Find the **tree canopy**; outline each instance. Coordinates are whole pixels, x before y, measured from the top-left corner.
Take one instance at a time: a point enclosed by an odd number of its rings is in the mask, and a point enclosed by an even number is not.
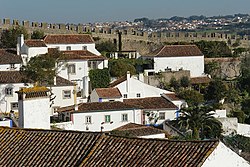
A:
[[[93,69],[89,71],[90,82],[91,84],[92,89],[99,88],[104,88],[108,86],[110,82],[110,76],[108,68],[103,68],[105,69]]]
[[[33,31],[33,33],[31,35],[31,39],[43,39],[43,38],[45,35],[43,31],[41,30],[37,30]]]
[[[177,121],[181,128],[183,128],[183,127],[187,130],[191,129],[192,133],[191,137],[196,140],[208,138],[218,138],[220,135],[222,131],[221,129],[222,125],[217,119],[213,117],[213,113],[210,111],[213,111],[213,108],[206,106],[193,106],[195,107],[183,108],[180,111],[180,116]]]
[[[54,77],[55,77],[57,73],[57,69],[55,66],[58,61],[63,55],[58,51],[54,51],[54,52],[36,56],[31,58],[27,64],[28,65],[23,66],[22,69],[22,73],[26,76],[31,80],[38,83],[39,84],[45,84],[52,85],[54,81]]]
[[[118,59],[116,60],[110,60],[109,63],[110,75],[114,77],[121,77],[127,74],[127,70],[128,72],[129,70],[132,75],[136,74],[136,70],[133,64],[131,64],[133,63],[128,61],[130,60],[122,59]]]
[[[17,42],[17,38],[22,34],[23,34],[25,39],[28,39],[29,36],[27,30],[22,26],[13,26],[12,28],[5,30],[2,31],[0,41],[0,47],[3,48],[16,48]]]

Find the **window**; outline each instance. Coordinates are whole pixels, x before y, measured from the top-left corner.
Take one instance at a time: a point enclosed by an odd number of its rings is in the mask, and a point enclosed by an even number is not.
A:
[[[105,123],[107,123],[111,122],[111,116],[109,115],[105,115]]]
[[[142,94],[138,93],[137,92],[136,97],[141,97],[141,95]]]
[[[85,119],[85,123],[88,124],[92,123],[91,118],[91,116],[86,116]]]
[[[164,112],[160,112],[159,115],[159,119],[161,120],[165,120],[165,113]]]
[[[66,99],[70,99],[71,97],[71,91],[69,90],[64,90],[63,93],[63,98]]]
[[[69,64],[68,67],[68,73],[71,74],[75,74],[75,64]]]
[[[127,98],[127,94],[125,94],[124,93],[123,98]]]
[[[11,110],[18,110],[18,103],[16,101],[15,103],[11,103]]]
[[[128,114],[122,114],[122,122],[127,122],[128,120]]]
[[[66,49],[67,50],[71,50],[71,46],[67,46]]]
[[[87,46],[83,46],[82,49],[83,50],[87,50]]]
[[[5,88],[5,92],[6,96],[12,96],[13,94],[13,88],[12,88],[8,87],[10,88]]]
[[[15,64],[13,63],[10,64],[10,68],[11,70],[15,69]]]

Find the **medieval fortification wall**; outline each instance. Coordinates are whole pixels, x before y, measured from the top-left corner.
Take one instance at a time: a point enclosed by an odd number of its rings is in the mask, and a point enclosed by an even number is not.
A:
[[[215,32],[208,33],[186,32],[144,32],[136,30],[132,28],[127,28],[129,29],[119,30],[122,35],[122,50],[136,50],[143,54],[147,53],[152,50],[165,43],[178,42],[193,42],[202,40],[211,41],[224,41],[231,44],[239,42],[241,47],[249,48],[250,44],[250,36],[248,35],[241,36],[232,34],[214,33]],[[100,39],[99,41],[108,40],[117,43],[118,41],[118,31],[114,29],[108,27],[104,28],[85,26],[81,24],[76,25],[74,24],[58,24],[42,22],[36,22],[13,20],[7,18],[0,20],[0,31],[9,28],[13,26],[24,26],[30,34],[35,30],[40,29],[46,33],[44,34],[68,34],[87,33],[91,33],[93,37]]]

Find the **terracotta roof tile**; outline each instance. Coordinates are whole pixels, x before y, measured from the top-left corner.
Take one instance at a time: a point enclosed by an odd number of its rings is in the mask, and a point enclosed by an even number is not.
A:
[[[131,167],[142,166],[182,166],[197,167],[201,166],[218,145],[219,141],[216,140],[212,141],[174,141],[163,139],[151,139],[129,138],[121,137],[98,133],[92,133],[76,131],[44,130],[8,128],[6,127],[0,127],[0,164],[4,166],[82,166],[86,167],[99,166],[127,166]]]
[[[81,44],[94,43],[94,41],[92,37],[90,36],[92,35],[86,34],[51,34],[49,35],[48,35],[44,38],[44,42],[47,44]]]
[[[57,76],[56,79],[56,86],[73,86],[76,84],[72,82],[59,76]]]
[[[202,77],[197,77],[191,78],[191,84],[198,84],[207,83],[211,82],[211,78],[210,78],[206,76]]]
[[[155,128],[155,127],[143,125],[133,123],[129,123],[127,124],[122,126],[115,129],[110,133],[113,134],[130,134],[128,135],[136,137],[143,136],[159,134],[167,134],[167,132],[160,129]]]
[[[16,54],[16,50],[0,49],[0,64],[20,64],[22,63],[22,59],[21,56]]]
[[[174,93],[168,93],[164,94],[172,101],[179,100],[182,100],[178,97],[176,97],[178,96]]]
[[[96,88],[95,90],[97,93],[99,97],[104,98],[118,98],[122,97],[122,96],[118,88]]]
[[[114,81],[109,84],[110,89],[111,88],[114,87],[123,82],[127,80],[127,78],[128,77],[124,76],[122,77],[121,77]]]
[[[24,83],[26,80],[27,82],[27,80],[23,74],[22,75],[20,71],[0,71],[0,83]]]
[[[96,102],[86,103],[82,103],[78,105],[78,111],[76,112],[81,112],[98,111],[106,111],[115,110],[130,109],[134,109],[139,107],[132,105],[128,104],[118,101],[113,101],[111,102]],[[58,109],[58,112],[74,112],[75,107],[73,104],[72,106],[64,107]]]
[[[104,60],[107,58],[105,57],[100,55],[96,55],[92,53],[87,50],[73,50],[75,51],[71,50],[73,51],[63,51],[61,52],[65,55],[63,59],[70,60]]]
[[[88,154],[93,147],[101,136],[101,133],[85,133],[73,131],[60,131],[40,130],[24,129],[6,128],[0,127],[0,164],[4,166],[78,166]]]
[[[140,107],[138,108],[147,109],[175,109],[178,107],[173,104],[173,103],[166,99],[162,97],[148,97],[146,98],[127,99],[124,99],[124,103],[131,105],[134,105]]]
[[[199,49],[196,45],[167,45],[160,48],[147,55],[144,56],[148,57],[146,56],[161,57],[175,57],[192,56],[203,56],[202,52]]]
[[[37,39],[31,39],[29,40],[25,40],[25,44],[29,47],[47,47],[47,46],[44,42],[43,40]]]
[[[218,145],[218,141],[175,141],[155,139],[145,139],[133,138],[135,139],[120,137],[109,136],[105,136],[100,139],[99,143],[91,153],[89,157],[84,160],[81,166],[127,166],[131,167],[144,166],[165,166],[174,167],[178,166],[199,167],[204,163],[206,159],[213,151]]]

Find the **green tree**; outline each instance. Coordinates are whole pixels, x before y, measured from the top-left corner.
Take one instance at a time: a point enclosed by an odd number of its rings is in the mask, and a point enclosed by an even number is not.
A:
[[[110,52],[114,52],[117,51],[117,48],[115,44],[110,41],[104,41],[106,42],[97,43],[96,45],[96,49],[103,54],[103,55],[108,56],[108,55]]]
[[[217,78],[215,77],[219,76],[218,71],[220,68],[220,66],[218,62],[214,61],[210,62],[209,62],[205,64],[205,67],[204,72],[207,74],[211,75],[212,78]]]
[[[178,80],[177,81],[175,77],[172,77],[170,80],[170,87],[174,88],[174,90],[178,90],[180,87],[181,86]]]
[[[28,35],[29,37],[27,30],[22,26],[16,26],[9,29],[5,30],[2,31],[0,41],[0,46],[3,48],[16,48],[17,42],[17,38],[22,34],[23,34],[25,39],[28,39]]]
[[[58,51],[54,51],[54,52],[36,56],[31,58],[27,64],[27,65],[22,67],[22,72],[27,78],[28,79],[38,83],[39,84],[45,84],[52,85],[54,82],[54,77],[55,77],[57,73],[57,68],[55,67],[56,63],[64,56]]]
[[[250,55],[246,55],[245,59],[241,61],[241,65],[240,74],[241,72],[239,79],[238,77],[239,84],[239,88],[240,86],[241,91],[247,91],[249,95],[250,93],[250,67],[249,69],[250,65]]]
[[[33,31],[33,33],[31,35],[31,39],[43,39],[43,38],[45,35],[43,31],[41,30],[37,30]]]
[[[127,71],[130,71],[131,76],[132,75],[136,74],[136,70],[133,64],[125,59],[118,59],[116,60],[110,60],[109,63],[110,75],[113,77],[121,77],[127,74]]]
[[[221,100],[226,97],[227,89],[227,88],[226,84],[222,81],[218,79],[214,80],[209,83],[209,85],[206,90],[205,97],[206,100],[216,100],[214,101],[218,103]]]
[[[92,87],[92,89],[99,88],[103,88],[108,87],[109,84],[111,79],[110,78],[109,70],[106,68],[102,69],[94,69],[89,71],[90,82]]]
[[[177,92],[178,97],[180,97],[180,98],[185,100],[187,102],[188,106],[192,107],[193,106],[198,106],[198,105],[203,103],[204,102],[204,98],[202,94],[199,92],[195,90],[189,89],[185,89]]]
[[[186,88],[190,86],[190,81],[188,77],[187,76],[183,76],[182,78],[181,76],[180,83],[181,87],[182,87]]]
[[[220,135],[222,131],[221,129],[222,125],[217,119],[213,117],[213,113],[210,111],[213,111],[213,108],[206,106],[193,106],[195,107],[184,108],[180,110],[180,116],[177,121],[181,128],[183,127],[187,130],[191,129],[192,131],[192,138],[197,140],[201,139],[210,138],[218,138]]]

